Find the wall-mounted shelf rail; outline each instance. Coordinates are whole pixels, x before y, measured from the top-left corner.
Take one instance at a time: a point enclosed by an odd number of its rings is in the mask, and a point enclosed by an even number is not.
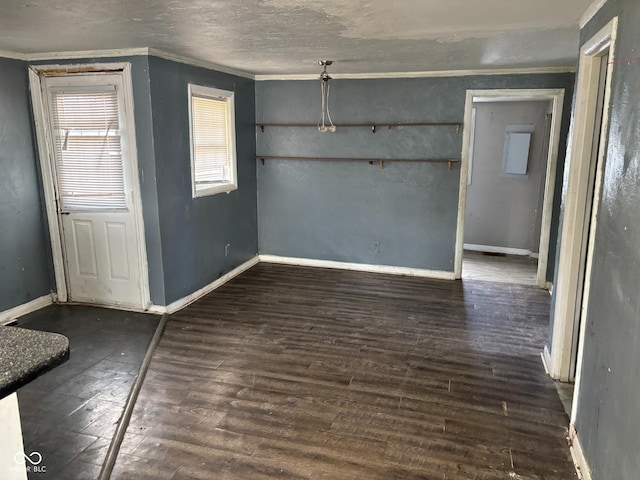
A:
[[[289,160],[341,162],[366,162],[371,165],[375,164],[379,164],[381,169],[384,168],[384,163],[389,162],[427,163],[448,163],[448,169],[451,170],[454,163],[459,163],[459,159],[449,159],[445,158],[441,159],[411,159],[389,158],[379,159],[381,158],[368,158],[356,157],[352,158],[330,157],[315,157],[293,156],[279,156],[257,155],[255,158],[260,160],[262,165],[264,165],[266,160]]]
[[[446,127],[455,127],[458,134],[462,123],[454,122],[407,122],[385,123],[379,123],[371,122],[369,123],[353,123],[335,124],[336,128],[366,127],[371,129],[372,133],[376,132],[377,128],[384,128],[391,129],[395,127],[414,127],[423,126]],[[317,128],[319,124],[301,123],[256,123],[256,125],[263,133],[266,127],[296,127],[307,128],[312,127]]]

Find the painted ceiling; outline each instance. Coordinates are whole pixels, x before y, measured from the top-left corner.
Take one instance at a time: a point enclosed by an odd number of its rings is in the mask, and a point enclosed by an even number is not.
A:
[[[1,0],[0,5],[0,49],[20,54],[138,48],[151,48],[258,75],[285,75],[318,73],[317,60],[333,59],[332,73],[357,74],[519,68],[574,67],[578,53],[578,21],[592,0],[246,0]]]

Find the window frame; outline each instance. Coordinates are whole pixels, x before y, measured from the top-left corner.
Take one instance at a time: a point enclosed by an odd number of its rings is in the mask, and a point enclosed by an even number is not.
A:
[[[69,79],[64,80],[68,83],[62,86],[55,84],[46,87],[49,91],[47,95],[48,101],[48,133],[51,138],[51,151],[58,193],[58,199],[60,212],[67,213],[99,213],[128,211],[130,207],[131,195],[128,176],[125,172],[129,154],[125,145],[126,139],[126,131],[124,115],[125,107],[124,100],[122,96],[123,86],[120,77],[103,79],[102,74],[94,79],[88,76],[78,76],[78,81],[72,85],[68,85]],[[62,191],[60,164],[65,162],[63,151],[58,145],[59,130],[55,126],[57,110],[54,99],[56,95],[88,93],[109,93],[114,92],[116,96],[116,104],[118,120],[118,128],[114,130],[107,129],[111,136],[119,137],[120,157],[123,201],[121,205],[91,205],[87,206],[68,204],[66,192]],[[75,132],[87,132],[87,130],[68,130],[70,139],[87,136],[82,133],[78,134]],[[62,76],[50,76],[48,81],[53,81],[57,78],[66,78]],[[77,173],[81,168],[77,166]],[[107,196],[113,192],[106,192]]]
[[[190,146],[190,158],[191,176],[192,198],[196,198],[214,195],[220,193],[229,193],[238,188],[235,115],[235,111],[234,92],[226,90],[189,83],[188,88],[188,99]],[[194,130],[193,97],[204,98],[225,102],[227,106],[229,114],[227,120],[227,131],[229,150],[229,178],[225,179],[223,183],[218,183],[199,188],[196,187],[195,170],[196,159],[194,139]]]

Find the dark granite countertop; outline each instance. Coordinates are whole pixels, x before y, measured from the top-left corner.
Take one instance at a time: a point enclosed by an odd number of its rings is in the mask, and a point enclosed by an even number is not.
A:
[[[17,327],[5,326],[0,326],[0,399],[14,392],[40,375],[50,370],[64,362],[69,358],[69,340],[64,336],[59,334],[40,331],[29,330]]]

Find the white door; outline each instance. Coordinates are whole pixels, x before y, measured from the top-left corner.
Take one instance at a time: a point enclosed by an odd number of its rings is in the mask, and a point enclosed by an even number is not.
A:
[[[59,219],[69,301],[144,308],[140,269],[139,232],[137,226],[132,181],[135,177],[132,165],[132,153],[127,136],[128,128],[124,97],[124,80],[121,72],[44,77],[41,83],[49,130],[49,143]]]

